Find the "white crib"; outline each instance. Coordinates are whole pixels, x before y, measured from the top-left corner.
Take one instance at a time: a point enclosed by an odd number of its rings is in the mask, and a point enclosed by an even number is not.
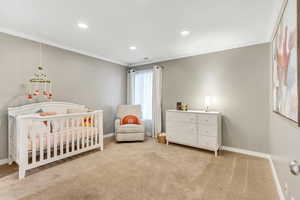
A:
[[[45,102],[43,103],[36,103],[8,109],[9,125],[9,163],[16,162],[19,167],[19,179],[25,178],[26,169],[27,170],[78,154],[94,149],[99,148],[103,151],[103,112],[100,110],[89,112],[69,114],[65,114],[67,109],[84,109],[86,106],[71,103],[61,102]],[[42,117],[36,114],[36,112],[41,109],[45,112],[56,112],[56,115]]]

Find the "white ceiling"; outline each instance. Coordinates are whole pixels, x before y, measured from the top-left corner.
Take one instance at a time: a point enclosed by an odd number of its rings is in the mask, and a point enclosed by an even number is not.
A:
[[[283,0],[85,0],[0,0],[0,31],[53,45],[124,65],[158,61],[216,51],[270,41],[272,30]],[[82,30],[77,27],[77,22],[83,22],[89,25],[88,30]],[[181,30],[188,30],[192,33],[185,38],[180,35]],[[137,46],[136,51],[128,50],[129,46]],[[143,60],[147,56],[149,60]]]

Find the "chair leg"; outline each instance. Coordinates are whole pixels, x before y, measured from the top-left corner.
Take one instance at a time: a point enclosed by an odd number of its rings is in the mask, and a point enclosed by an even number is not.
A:
[[[218,155],[218,150],[215,150],[214,153],[215,153],[215,157],[219,156]]]

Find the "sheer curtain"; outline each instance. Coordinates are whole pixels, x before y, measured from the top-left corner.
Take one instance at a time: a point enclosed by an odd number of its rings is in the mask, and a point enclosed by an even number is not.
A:
[[[154,66],[153,68],[145,70],[134,70],[132,69],[128,71],[127,94],[127,104],[140,104],[142,108],[142,120],[144,121],[146,129],[146,135],[156,137],[157,133],[161,132],[162,122],[162,108],[161,110],[162,104],[162,68],[159,66]]]
[[[134,98],[134,93],[135,81],[134,76],[135,78],[135,71],[133,69],[129,69],[131,70],[128,70],[127,79],[127,104],[133,104]]]
[[[131,95],[132,99],[133,99],[132,103],[135,104],[140,104],[142,108],[142,117],[145,124],[146,129],[146,133],[148,136],[152,136],[152,100],[153,80],[153,71],[151,70],[140,70],[142,71],[138,71],[134,72],[134,78],[133,76],[134,82],[133,91]]]

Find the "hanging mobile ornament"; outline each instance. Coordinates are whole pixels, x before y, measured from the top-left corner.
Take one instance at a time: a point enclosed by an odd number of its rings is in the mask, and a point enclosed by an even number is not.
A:
[[[30,84],[29,85],[29,91],[27,95],[28,100],[29,99],[33,99],[33,97],[36,97],[42,95],[50,100],[52,99],[52,91],[51,93],[52,87],[51,82],[44,71],[44,69],[41,65],[42,61],[42,45],[40,42],[40,64],[37,68],[37,73],[34,73],[34,77],[29,80]]]

